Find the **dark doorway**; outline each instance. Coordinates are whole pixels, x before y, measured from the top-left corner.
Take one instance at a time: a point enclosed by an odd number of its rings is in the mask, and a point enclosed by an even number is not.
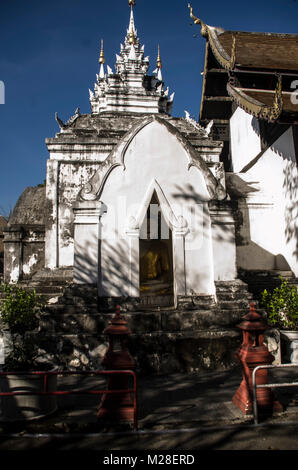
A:
[[[140,262],[140,289],[141,305],[144,307],[160,307],[173,306],[174,302],[173,287],[173,255],[172,232],[165,220],[161,210],[159,201],[155,192],[154,192],[141,228],[140,239]]]

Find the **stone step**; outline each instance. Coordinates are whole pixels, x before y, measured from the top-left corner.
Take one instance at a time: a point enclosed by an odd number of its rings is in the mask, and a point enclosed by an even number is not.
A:
[[[217,296],[221,294],[240,295],[250,294],[249,293],[247,285],[246,287],[242,286],[244,287],[225,288],[227,287],[217,287],[216,290],[216,294]]]
[[[31,291],[35,290],[38,295],[49,294],[60,294],[62,295],[64,291],[64,286],[58,285],[51,285],[39,286],[35,286],[29,285],[31,286],[24,286],[25,289],[30,292]]]
[[[245,309],[249,309],[249,302],[245,299],[241,298],[243,299],[234,300],[236,299],[230,300],[221,300],[218,304],[218,306],[219,308],[224,310],[229,309],[237,309],[241,308]]]
[[[241,294],[247,292],[248,292],[248,288],[247,284],[239,285],[232,285],[228,286],[223,284],[224,285],[216,285],[216,291],[217,295],[220,293],[237,293]]]
[[[235,325],[240,322],[242,317],[246,312],[241,309],[236,309],[231,311],[221,312],[212,310],[180,311],[166,311],[130,312],[123,314],[128,326],[132,333],[137,334],[142,334],[160,331],[168,332],[189,331],[205,328],[212,328]],[[102,333],[109,323],[114,314],[105,314],[94,312],[71,312],[63,310],[57,310],[54,304],[50,310],[41,316],[40,328],[42,332],[71,333],[76,334],[92,333],[97,334]]]
[[[43,268],[41,269],[32,276],[33,281],[34,280],[47,279],[55,279],[53,278],[62,279],[67,279],[65,278],[72,279],[73,277],[73,267],[62,267],[60,268],[52,268],[54,269],[47,268]]]
[[[159,307],[170,306],[174,305],[174,296],[172,295],[165,295],[161,296],[157,295],[153,295],[149,296],[142,296],[140,299],[140,306],[143,308],[150,309],[150,308],[158,306]]]
[[[46,313],[57,314],[69,314],[90,313],[98,313],[98,305],[96,304],[81,305],[65,304],[59,303],[59,298],[57,303],[50,303],[45,306],[44,309]]]
[[[249,292],[244,291],[242,292],[233,292],[227,291],[225,292],[218,292],[217,295],[217,301],[219,302],[224,301],[235,300],[239,300],[244,299],[249,302],[249,301],[253,299],[253,294]]]

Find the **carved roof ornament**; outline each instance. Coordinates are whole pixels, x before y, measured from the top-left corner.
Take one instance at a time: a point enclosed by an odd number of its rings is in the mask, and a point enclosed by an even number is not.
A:
[[[190,10],[190,16],[194,22],[194,24],[200,24],[201,26],[201,34],[203,37],[208,38],[208,26],[200,19],[196,17],[193,13],[193,9],[190,4],[191,3],[188,3],[188,7]]]
[[[218,28],[208,27],[208,35],[209,43],[213,52],[215,56],[218,61],[225,69],[230,71],[234,69],[236,61],[236,39],[234,34],[232,37],[232,43],[230,55],[229,55],[219,42],[217,34]]]
[[[58,117],[58,113],[56,111],[55,115],[55,118],[60,128],[61,132],[65,131],[65,130],[73,124],[81,114],[80,111],[80,107],[76,108],[75,113],[71,118],[70,117],[66,123],[65,123]]]
[[[190,10],[190,16],[194,22],[194,24],[201,24],[201,35],[208,40],[212,50],[216,58],[223,67],[228,70],[233,70],[235,66],[236,60],[236,40],[235,35],[233,35],[230,55],[226,52],[220,43],[217,36],[218,33],[223,31],[222,29],[209,26],[200,19],[196,17],[193,13],[193,9],[189,3],[188,7]]]
[[[229,94],[236,102],[240,107],[250,114],[255,116],[255,117],[268,120],[270,122],[276,121],[282,112],[283,108],[282,89],[282,84],[281,77],[282,76],[278,75],[278,79],[275,91],[274,96],[273,102],[271,106],[265,105],[245,92],[247,91],[240,88],[235,87],[230,83],[227,84],[227,90]]]
[[[283,108],[282,91],[282,82],[281,75],[277,75],[278,79],[275,91],[274,99],[273,104],[271,107],[265,106],[262,107],[262,110],[260,114],[260,118],[268,119],[270,121],[274,121],[279,117],[281,113]]]
[[[208,124],[207,128],[204,128],[199,124],[192,118],[191,118],[190,114],[186,109],[185,112],[185,117],[184,119],[192,125],[195,129],[200,131],[204,133],[206,137],[208,137],[210,133],[210,129],[211,129],[213,125],[213,121],[212,121]]]

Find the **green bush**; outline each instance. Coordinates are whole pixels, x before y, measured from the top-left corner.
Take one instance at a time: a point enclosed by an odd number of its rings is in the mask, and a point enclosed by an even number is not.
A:
[[[35,291],[29,292],[15,284],[8,284],[2,283],[1,287],[6,297],[1,301],[0,312],[0,319],[3,326],[8,328],[10,335],[9,353],[5,360],[5,368],[8,370],[26,370],[31,367],[36,355],[36,348],[31,332],[37,328],[39,324],[39,314],[42,305]]]
[[[268,323],[272,326],[282,329],[293,330],[298,330],[298,289],[294,286],[289,285],[288,281],[281,278],[281,285],[275,288],[272,292],[268,292],[266,289],[262,292],[261,299],[261,306],[266,309],[268,316]]]

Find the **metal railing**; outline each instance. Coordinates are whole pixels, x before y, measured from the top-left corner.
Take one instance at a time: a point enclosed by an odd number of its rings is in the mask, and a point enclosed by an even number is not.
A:
[[[253,399],[253,410],[254,424],[258,424],[258,409],[256,393],[256,389],[259,388],[274,388],[285,387],[298,386],[298,382],[283,383],[279,383],[263,384],[256,385],[256,372],[260,369],[264,369],[285,368],[298,367],[298,363],[293,364],[293,363],[289,364],[269,365],[263,365],[255,367],[252,374]]]
[[[137,383],[136,374],[130,370],[117,370],[105,371],[92,370],[90,371],[34,371],[26,372],[28,371],[16,372],[0,372],[0,377],[9,375],[26,376],[32,375],[39,376],[43,376],[43,391],[28,391],[0,392],[0,396],[29,395],[55,395],[57,396],[95,394],[93,395],[108,394],[118,394],[129,393],[133,394],[133,424],[135,432],[138,428],[137,399]],[[48,377],[54,375],[58,376],[75,375],[105,375],[109,376],[122,374],[131,375],[133,378],[133,387],[122,390],[118,389],[113,389],[111,390],[107,389],[73,390],[64,390],[48,391]]]

